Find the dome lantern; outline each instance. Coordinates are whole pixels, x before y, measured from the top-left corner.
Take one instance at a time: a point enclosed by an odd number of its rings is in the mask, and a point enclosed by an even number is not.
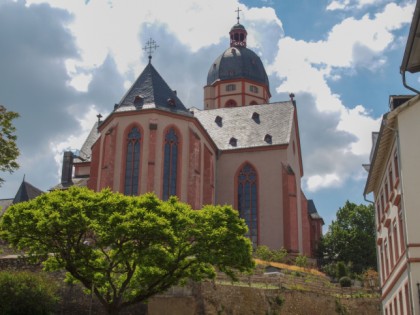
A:
[[[236,11],[238,15],[237,16],[237,22],[231,29],[229,33],[230,37],[230,46],[233,47],[246,47],[246,42],[247,32],[244,26],[239,23],[239,12],[242,11],[238,8]]]
[[[204,109],[210,109],[251,105],[264,104],[268,103],[271,96],[269,88],[269,80],[263,64],[259,56],[250,49],[246,47],[247,32],[244,26],[239,23],[239,7],[237,11],[238,13],[237,22],[230,30],[230,46],[218,57],[214,61],[211,65],[207,77],[207,83],[204,87]]]

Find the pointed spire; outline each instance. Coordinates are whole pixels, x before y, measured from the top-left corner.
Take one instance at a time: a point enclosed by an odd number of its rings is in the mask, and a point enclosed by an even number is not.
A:
[[[151,37],[147,42],[143,49],[145,51],[148,53],[149,63],[151,63],[152,55],[153,52],[159,47],[156,43]]]

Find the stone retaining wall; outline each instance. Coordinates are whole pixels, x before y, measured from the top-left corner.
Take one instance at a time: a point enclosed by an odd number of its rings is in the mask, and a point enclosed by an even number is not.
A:
[[[252,286],[241,285],[227,281],[219,282],[205,281],[201,283],[193,283],[184,287],[175,287],[163,294],[151,298],[148,305],[136,305],[124,311],[122,315],[218,315],[226,314],[233,315],[265,315],[269,314],[296,315],[317,314],[332,315],[336,314],[375,315],[380,313],[379,307],[380,303],[379,299],[369,298],[347,298],[340,294],[332,294],[323,290],[312,292],[299,289],[291,289],[284,283],[291,281],[304,284],[302,279],[297,278],[289,280],[264,276],[246,278]],[[69,314],[87,315],[92,306],[92,315],[100,315],[105,314],[103,307],[96,299],[84,294],[80,285],[70,285],[63,282],[64,272],[50,273],[52,281],[57,281],[60,285],[61,302],[58,306],[56,314],[65,315]],[[27,259],[16,256],[8,256],[0,258],[0,270],[23,270],[40,271],[40,266],[31,264]],[[258,281],[261,287],[255,287]],[[223,275],[218,279],[224,279]],[[276,281],[282,285],[275,284]]]

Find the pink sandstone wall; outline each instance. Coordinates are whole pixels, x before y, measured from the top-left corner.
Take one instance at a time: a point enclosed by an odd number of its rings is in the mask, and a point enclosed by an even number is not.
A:
[[[307,200],[302,191],[301,193],[302,207],[302,227],[303,253],[304,255],[310,257],[312,256],[311,247],[311,232],[309,215],[307,209],[308,209],[308,205]]]
[[[181,201],[188,202],[196,209],[201,208],[204,200],[203,193],[204,182],[203,175],[206,170],[206,180],[211,182],[206,182],[207,188],[206,203],[214,203],[214,174],[208,172],[214,172],[215,155],[215,147],[202,128],[193,118],[176,115],[155,110],[146,110],[136,114],[131,113],[114,115],[112,121],[107,121],[100,129],[102,136],[93,147],[93,157],[91,175],[88,186],[96,190],[102,187],[110,187],[115,191],[123,192],[124,182],[124,169],[127,131],[135,122],[141,129],[142,137],[141,148],[139,193],[155,192],[158,197],[162,197],[164,145],[165,132],[172,127],[176,129],[179,140],[179,146],[177,194]],[[204,167],[204,148],[206,148],[206,163]],[[117,154],[107,154],[108,150]],[[104,138],[108,132],[109,136]]]

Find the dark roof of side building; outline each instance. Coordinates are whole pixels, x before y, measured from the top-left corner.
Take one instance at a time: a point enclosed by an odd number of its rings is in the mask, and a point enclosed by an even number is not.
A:
[[[317,211],[316,207],[312,199],[308,199],[307,201],[308,205],[308,213],[312,219],[318,219],[322,220],[323,225],[324,223],[323,218],[321,217]]]
[[[240,107],[215,109],[211,110],[194,110],[194,115],[201,123],[220,150],[227,150],[256,147],[278,145],[288,144],[290,140],[293,118],[295,107],[291,101],[286,101],[261,105],[252,105]]]
[[[181,101],[177,96],[175,91],[172,90],[152,65],[153,64],[149,63],[134,83],[114,109],[115,112],[135,110],[146,108],[155,108],[162,109],[173,112],[183,112],[187,113],[189,112]]]
[[[246,79],[254,81],[265,85],[269,88],[269,80],[262,62],[258,55],[251,50],[245,47],[229,47],[214,61],[209,70],[207,78],[207,85],[211,85],[217,80]]]
[[[14,198],[0,199],[0,216],[2,216],[8,207],[16,203],[28,201],[35,198],[44,193],[44,192],[31,184],[27,182],[26,182],[24,178]]]
[[[5,210],[13,203],[13,198],[8,198],[10,199],[0,199],[0,217],[4,214]]]
[[[45,192],[37,188],[24,180],[23,180],[13,200],[13,204],[15,204],[21,202],[28,201],[35,198]]]

